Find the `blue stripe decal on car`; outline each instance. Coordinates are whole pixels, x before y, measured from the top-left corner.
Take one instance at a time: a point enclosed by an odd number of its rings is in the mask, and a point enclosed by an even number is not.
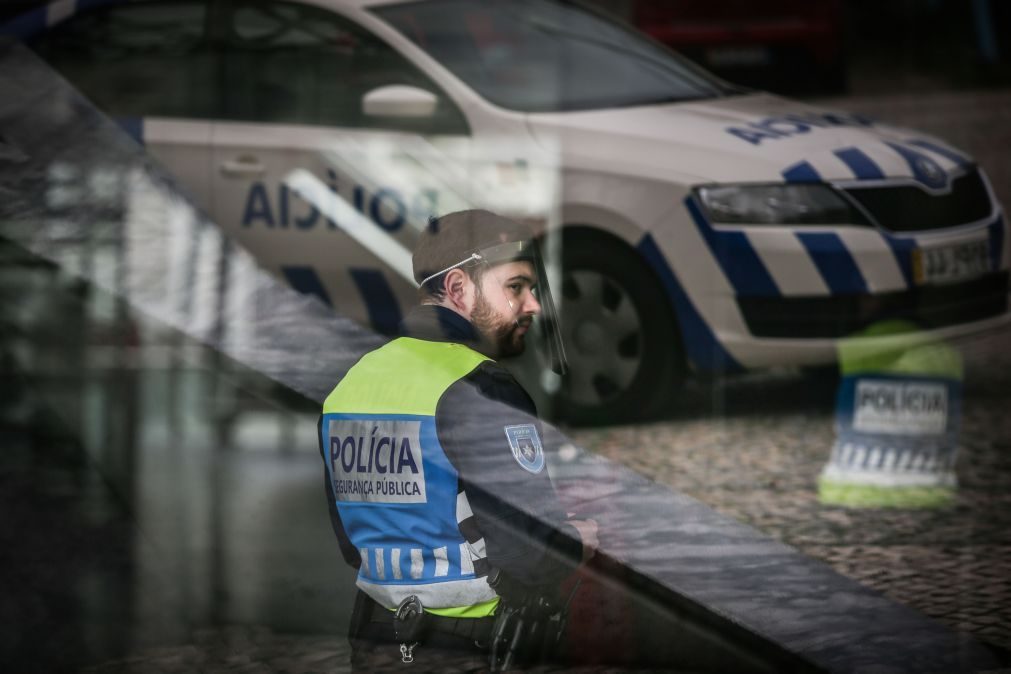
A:
[[[740,371],[744,369],[738,362],[719,342],[711,329],[696,309],[651,235],[647,233],[638,244],[637,249],[656,274],[671,303],[677,317],[687,357],[700,371]]]
[[[287,281],[292,288],[301,293],[315,296],[327,305],[332,307],[332,303],[316,272],[311,267],[301,266],[282,266],[281,271]]]
[[[961,166],[972,164],[972,162],[969,158],[954,151],[925,140],[910,140],[906,142],[910,145],[916,146],[944,157]]]
[[[915,284],[913,272],[913,259],[914,251],[917,247],[916,240],[909,238],[900,238],[883,235],[885,240],[888,244],[903,276],[905,282],[908,288],[912,288]]]
[[[688,196],[683,202],[714,257],[739,296],[777,296],[781,294],[775,282],[758,256],[746,235],[738,231],[716,231],[707,221],[694,197]]]
[[[998,217],[996,221],[990,224],[988,228],[989,232],[989,250],[991,258],[991,267],[993,271],[999,271],[1001,267],[1002,261],[1003,246],[1005,233],[1004,217]]]
[[[396,333],[402,318],[399,305],[386,278],[379,270],[371,269],[351,268],[349,271],[366,305],[370,323],[381,334],[391,335]]]
[[[845,163],[858,179],[863,180],[872,180],[883,179],[885,176],[881,169],[862,151],[854,147],[838,149],[834,153],[839,159]]]
[[[140,145],[144,146],[144,121],[142,117],[115,117],[115,121],[121,128],[124,131]]]
[[[868,292],[867,284],[852,256],[837,234],[828,233],[795,233],[797,237],[803,244],[833,295],[840,294],[863,294]]]
[[[787,182],[796,183],[822,182],[822,178],[815,168],[808,161],[802,161],[789,167],[781,172],[781,174]]]
[[[933,189],[940,189],[946,187],[949,181],[949,175],[936,161],[927,155],[895,143],[887,142],[885,143],[906,160],[915,179],[922,184]]]
[[[13,36],[22,40],[28,40],[44,32],[47,26],[47,14],[48,8],[44,6],[27,12],[1,25],[0,26],[0,34]]]

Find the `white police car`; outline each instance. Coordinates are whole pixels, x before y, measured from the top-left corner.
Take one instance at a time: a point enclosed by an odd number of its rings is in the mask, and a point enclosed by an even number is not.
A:
[[[953,337],[992,327],[1007,318],[1009,243],[1005,221],[985,175],[969,157],[933,137],[727,85],[640,36],[574,4],[551,0],[388,2],[380,0],[61,0],[18,17],[2,30],[22,38],[100,107],[116,118],[173,173],[217,222],[288,283],[387,333],[416,299],[409,272],[409,250],[429,215],[476,205],[529,221],[548,232],[549,249],[562,252],[561,309],[571,370],[557,398],[569,418],[614,420],[644,414],[678,384],[687,366],[702,371],[832,363],[837,340],[887,316],[911,319],[935,335]]]

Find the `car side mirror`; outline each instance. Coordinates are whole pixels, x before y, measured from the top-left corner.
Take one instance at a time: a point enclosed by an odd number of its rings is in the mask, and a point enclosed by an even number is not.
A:
[[[408,118],[420,119],[434,116],[439,99],[433,93],[417,87],[405,85],[387,85],[372,90],[365,94],[362,100],[362,108],[364,115],[369,117]]]

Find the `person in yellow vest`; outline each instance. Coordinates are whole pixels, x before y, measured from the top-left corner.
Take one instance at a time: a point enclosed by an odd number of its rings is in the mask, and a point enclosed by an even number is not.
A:
[[[487,211],[471,209],[431,220],[412,257],[422,303],[403,320],[401,336],[359,359],[325,400],[319,426],[329,512],[346,562],[357,568],[358,593],[349,631],[353,670],[373,670],[413,663],[414,670],[486,669],[496,612],[513,593],[551,596],[574,567],[591,556],[597,541],[594,520],[567,520],[546,471],[542,429],[532,399],[497,359],[521,354],[531,323],[541,317],[554,369],[563,370],[564,362],[553,306],[533,235],[528,227]]]

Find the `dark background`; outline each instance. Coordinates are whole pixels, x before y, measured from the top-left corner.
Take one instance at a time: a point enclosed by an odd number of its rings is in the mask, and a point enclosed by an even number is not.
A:
[[[997,87],[1011,85],[1011,3],[999,0],[857,0],[842,0],[840,4],[847,92],[857,94],[893,93],[896,89],[911,91]],[[744,18],[760,21],[766,15],[783,14],[783,7],[792,3],[775,1],[743,4],[734,0],[711,0],[704,5],[710,9],[714,21],[732,24]],[[776,73],[736,73],[745,84],[788,94],[804,94],[793,81]],[[637,3],[632,0],[594,0],[594,4],[632,23]],[[38,0],[0,0],[0,23],[45,2]],[[974,6],[985,5],[984,15],[989,18],[996,49],[990,49],[981,41]],[[641,4],[659,5],[676,4],[677,0]],[[812,91],[807,93],[845,93],[841,91]],[[688,2],[696,11],[701,3]],[[828,0],[811,0],[812,4]]]

